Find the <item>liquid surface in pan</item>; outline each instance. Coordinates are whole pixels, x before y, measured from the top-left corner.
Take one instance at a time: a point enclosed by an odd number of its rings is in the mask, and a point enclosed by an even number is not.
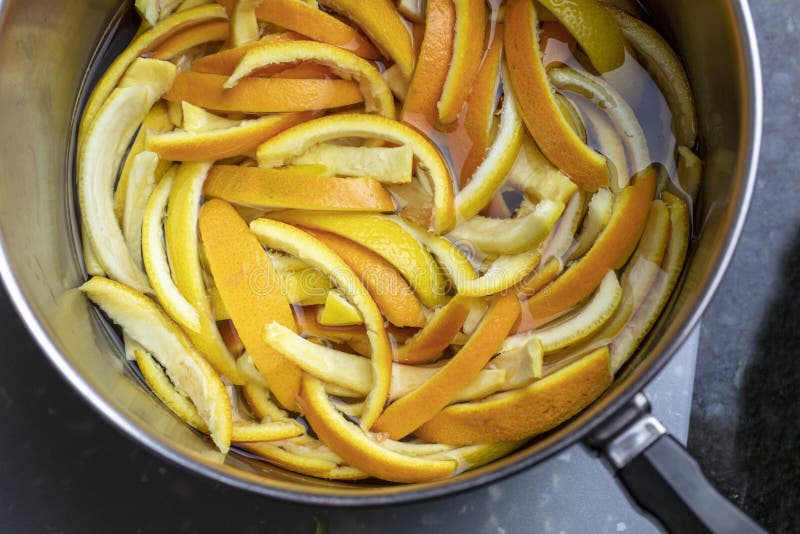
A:
[[[402,483],[446,478],[501,457],[574,416],[604,392],[657,319],[680,275],[689,240],[692,207],[702,176],[693,99],[680,59],[634,1],[436,0],[362,3],[342,0],[144,2],[136,2],[142,26],[99,77],[83,108],[77,143],[77,186],[87,282],[80,287],[118,329],[129,361],[156,394],[181,420],[207,435],[221,451],[246,454],[300,473],[338,481],[373,478]]]

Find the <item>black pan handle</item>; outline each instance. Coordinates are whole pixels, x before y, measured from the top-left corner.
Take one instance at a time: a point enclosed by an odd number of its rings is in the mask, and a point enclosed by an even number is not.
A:
[[[636,503],[656,517],[671,533],[728,533],[745,534],[766,532],[759,525],[717,491],[703,474],[698,464],[686,449],[668,433],[662,424],[650,412],[649,402],[643,394],[638,394],[631,402],[616,413],[589,438],[587,445],[601,453]]]

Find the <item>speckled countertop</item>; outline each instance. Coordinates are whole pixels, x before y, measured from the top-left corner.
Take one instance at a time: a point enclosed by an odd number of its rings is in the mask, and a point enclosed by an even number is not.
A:
[[[800,48],[800,4],[795,0],[756,0],[751,2],[762,53],[765,94],[765,131],[759,177],[749,217],[733,262],[702,324],[688,446],[710,478],[733,500],[774,532],[800,532],[800,326],[800,272],[795,264],[800,252],[800,188],[795,183],[800,167],[800,105],[800,59],[793,53]],[[213,483],[157,459],[109,426],[62,380],[31,340],[4,295],[0,293],[0,338],[5,342],[0,357],[0,416],[4,431],[0,446],[0,532],[266,532],[276,531],[276,513],[298,517],[297,532],[314,532],[325,515],[294,505],[273,502]]]
[[[800,4],[795,0],[750,1],[761,52],[765,100],[764,133],[756,190],[744,231],[727,274],[703,320],[688,447],[699,460],[707,475],[734,501],[774,531],[800,532],[800,370],[800,271],[797,263],[800,256],[800,188],[797,184],[800,166],[800,131],[797,126],[800,115],[800,57],[795,53],[800,47]]]

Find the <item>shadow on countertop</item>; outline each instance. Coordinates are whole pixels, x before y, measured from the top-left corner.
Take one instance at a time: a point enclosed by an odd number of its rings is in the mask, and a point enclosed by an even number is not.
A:
[[[798,227],[791,247],[787,247],[782,259],[782,269],[772,288],[772,294],[759,328],[756,343],[756,353],[751,355],[751,363],[744,369],[740,392],[740,422],[736,432],[734,447],[735,464],[743,479],[741,499],[743,506],[756,517],[770,516],[770,527],[779,532],[800,532],[800,466],[797,461],[800,436],[800,274],[797,263],[800,256],[800,227]]]

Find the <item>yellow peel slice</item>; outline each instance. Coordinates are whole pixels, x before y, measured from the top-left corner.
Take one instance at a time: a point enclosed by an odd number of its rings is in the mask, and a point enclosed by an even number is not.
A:
[[[609,368],[608,349],[601,348],[553,374],[522,388],[495,394],[484,400],[449,406],[415,432],[417,436],[428,441],[458,445],[525,439],[551,429],[573,416],[593,401],[611,384],[612,378]]]
[[[318,323],[324,326],[345,326],[363,324],[363,320],[357,308],[348,302],[344,296],[339,292],[334,289],[328,292],[324,306],[319,310]]]
[[[389,405],[374,425],[375,430],[388,433],[392,439],[401,439],[412,432],[451,402],[457,393],[472,381],[493,356],[513,325],[520,313],[520,305],[515,294],[508,294],[494,298],[475,333],[450,361],[411,393],[398,399]]]
[[[331,480],[357,480],[368,478],[367,474],[346,464],[344,460],[330,451],[327,447],[310,437],[307,442],[304,437],[274,442],[254,443],[242,443],[241,447],[269,462],[285,468],[291,471]]]
[[[508,173],[507,178],[509,184],[522,191],[533,201],[538,201],[544,199],[561,202],[566,204],[578,189],[577,185],[547,160],[530,137],[525,134],[517,158]]]
[[[487,271],[476,279],[462,282],[458,289],[460,295],[468,297],[481,297],[499,293],[514,286],[523,280],[540,264],[541,254],[538,250],[532,250],[513,255],[504,255],[493,260]]]
[[[455,21],[453,49],[452,58],[437,106],[439,111],[439,120],[444,124],[449,124],[455,121],[461,111],[470,91],[474,79],[478,71],[482,57],[484,37],[484,32],[486,25],[486,8],[483,0],[455,0]]]
[[[412,178],[414,154],[410,146],[404,145],[397,147],[350,147],[338,145],[331,143],[321,143],[311,147],[303,154],[290,160],[292,165],[321,165],[325,167],[325,172],[336,175],[358,177],[371,177],[382,183],[391,184],[411,183]]]
[[[492,196],[502,184],[509,170],[512,166],[518,154],[524,134],[524,129],[515,102],[516,98],[508,81],[508,75],[503,73],[505,96],[501,110],[500,122],[498,132],[485,157],[473,174],[468,184],[459,191],[455,200],[457,213],[460,218],[469,219],[478,213],[490,200]]]
[[[592,197],[588,205],[588,209],[583,221],[581,231],[576,237],[574,248],[571,252],[569,259],[576,259],[583,255],[592,245],[600,233],[608,223],[612,215],[614,198],[610,190],[604,188],[597,191]]]
[[[212,20],[226,19],[225,9],[216,4],[208,4],[176,14],[157,24],[134,39],[128,46],[114,61],[105,72],[103,76],[94,89],[85,106],[79,132],[79,140],[83,139],[100,108],[116,87],[130,65],[143,53],[151,49],[166,38],[183,29],[193,25]]]
[[[115,90],[105,102],[80,149],[78,172],[78,190],[84,230],[99,263],[108,275],[141,292],[150,292],[146,278],[130,253],[113,210],[113,186],[122,157],[137,127],[141,123],[151,104],[148,90],[144,85]]]
[[[694,145],[697,133],[697,119],[693,96],[685,70],[679,57],[659,33],[645,23],[617,8],[609,7],[606,9],[616,21],[628,43],[635,49],[637,58],[655,81],[665,98],[672,113],[672,125],[676,135],[678,144],[690,147]]]
[[[464,241],[478,248],[485,253],[492,255],[515,254],[534,248],[545,239],[557,221],[564,209],[564,205],[558,201],[543,200],[533,207],[524,205],[518,212],[516,217],[508,219],[495,219],[479,216],[475,216],[457,226],[447,237],[457,242]]]
[[[305,267],[307,268],[296,270],[279,270],[282,290],[291,303],[296,305],[307,306],[325,303],[332,286],[328,277],[313,267]]]
[[[367,112],[376,112],[390,119],[394,119],[396,115],[394,101],[391,91],[375,66],[368,61],[350,52],[328,44],[306,41],[294,41],[292,42],[271,42],[255,48],[244,56],[224,85],[227,90],[236,86],[238,82],[258,69],[277,64],[310,61],[327,66],[335,74],[343,79],[354,80],[358,82],[362,92]]]
[[[232,121],[207,113],[210,117],[199,118],[193,109],[202,109],[182,101],[184,110],[183,119],[184,130],[178,130],[148,135],[146,142],[147,149],[157,153],[161,158],[172,161],[207,161],[252,154],[260,144],[282,131],[311,117],[312,112],[302,112],[271,114],[255,119]],[[188,108],[191,115],[185,114]]]
[[[363,2],[359,0],[321,0],[322,5],[344,15],[354,22],[365,32],[370,39],[385,56],[393,60],[398,65],[406,79],[410,79],[414,68],[415,56],[410,35],[405,26],[400,15],[391,0],[372,0],[368,2]]]
[[[133,349],[134,358],[147,384],[160,400],[170,408],[180,419],[201,432],[208,433],[208,428],[190,399],[183,393],[178,391],[160,364],[156,362],[152,355],[143,349]]]
[[[166,174],[155,188],[147,202],[143,219],[141,245],[144,265],[148,278],[156,296],[162,306],[169,316],[190,332],[200,332],[200,320],[198,312],[185,298],[173,281],[168,259],[163,245],[164,235],[162,223],[174,179],[175,168]]]
[[[356,275],[344,261],[321,242],[305,232],[286,224],[276,221],[264,219],[259,219],[252,222],[250,228],[263,245],[297,256],[315,267],[331,278],[334,284],[361,313],[372,349],[371,363],[374,380],[372,389],[367,396],[361,423],[363,428],[368,429],[378,417],[388,396],[391,371],[391,349],[384,325],[382,316],[375,302]]]
[[[213,441],[222,452],[227,452],[230,444],[232,417],[229,399],[224,384],[205,359],[196,352],[178,326],[169,319],[154,302],[142,294],[117,282],[99,277],[94,277],[81,286],[81,290],[132,338],[136,340],[157,359],[174,385],[189,396],[201,417],[210,430]]]
[[[595,68],[601,73],[609,72],[621,66],[625,59],[625,45],[622,33],[615,20],[604,8],[602,4],[596,0],[572,0],[568,3],[557,0],[538,0],[541,4],[561,22],[574,37],[586,53]]]
[[[591,336],[609,320],[619,305],[622,297],[622,289],[614,272],[610,270],[601,282],[595,294],[587,304],[573,315],[548,327],[509,337],[504,342],[500,351],[505,352],[519,348],[532,339],[538,339],[541,343],[545,353],[549,353],[581,341]]]
[[[445,300],[445,281],[435,262],[424,246],[406,232],[404,228],[391,219],[377,214],[364,214],[294,211],[282,211],[269,214],[269,218],[287,223],[330,232],[349,239],[375,252],[397,268],[417,293],[423,304],[430,307],[441,305]]]
[[[212,313],[200,257],[198,233],[198,219],[203,185],[210,167],[210,163],[184,163],[178,168],[169,197],[166,220],[164,227],[168,257],[172,270],[172,276],[181,293],[197,312],[200,319],[200,330],[187,332],[194,344],[216,369],[234,383],[241,383],[235,362],[221,337]]]
[[[142,258],[142,232],[143,220],[147,202],[155,185],[155,174],[159,161],[158,156],[154,153],[145,151],[137,155],[132,162],[129,181],[126,194],[125,208],[122,220],[122,231],[130,253],[134,261],[140,269],[144,269]]]
[[[236,0],[233,8],[230,14],[231,38],[231,43],[234,48],[256,41],[259,34],[259,28],[255,10],[261,4],[263,0]]]
[[[415,458],[396,453],[380,446],[368,435],[355,425],[346,420],[335,408],[328,398],[322,382],[307,374],[303,377],[302,398],[306,411],[306,416],[313,429],[330,448],[355,467],[384,480],[399,482],[419,482],[444,478],[452,474],[456,467],[456,463],[449,460],[440,461]]]
[[[273,441],[287,439],[305,434],[305,428],[294,420],[254,422],[237,420],[233,422],[231,441],[236,443],[247,442],[254,442]]]
[[[596,106],[590,104],[583,106],[582,110],[594,134],[595,142],[599,151],[606,156],[609,164],[610,184],[612,191],[618,193],[628,182],[632,175],[628,164],[625,147],[619,134],[606,114]]]
[[[424,137],[406,125],[379,116],[360,114],[340,114],[312,120],[293,127],[277,135],[260,146],[257,151],[259,167],[278,167],[284,165],[293,158],[301,155],[315,144],[339,138],[355,137],[380,139],[398,145],[410,145],[419,164],[429,177],[433,186],[434,207],[433,226],[437,232],[442,233],[451,229],[455,222],[453,182],[448,169],[438,150]]]
[[[661,266],[662,271],[654,282],[646,297],[626,326],[610,346],[612,372],[616,373],[628,359],[655,322],[665,305],[680,275],[688,246],[689,236],[689,219],[688,210],[685,203],[669,193],[664,193],[662,197],[669,210],[671,227],[667,246]]]
[[[644,133],[634,112],[622,96],[609,84],[601,78],[566,67],[549,69],[548,73],[551,81],[557,88],[577,92],[593,100],[606,114],[614,125],[625,145],[630,164],[630,172],[635,174],[644,170],[652,162]],[[627,183],[627,175],[622,183]]]

